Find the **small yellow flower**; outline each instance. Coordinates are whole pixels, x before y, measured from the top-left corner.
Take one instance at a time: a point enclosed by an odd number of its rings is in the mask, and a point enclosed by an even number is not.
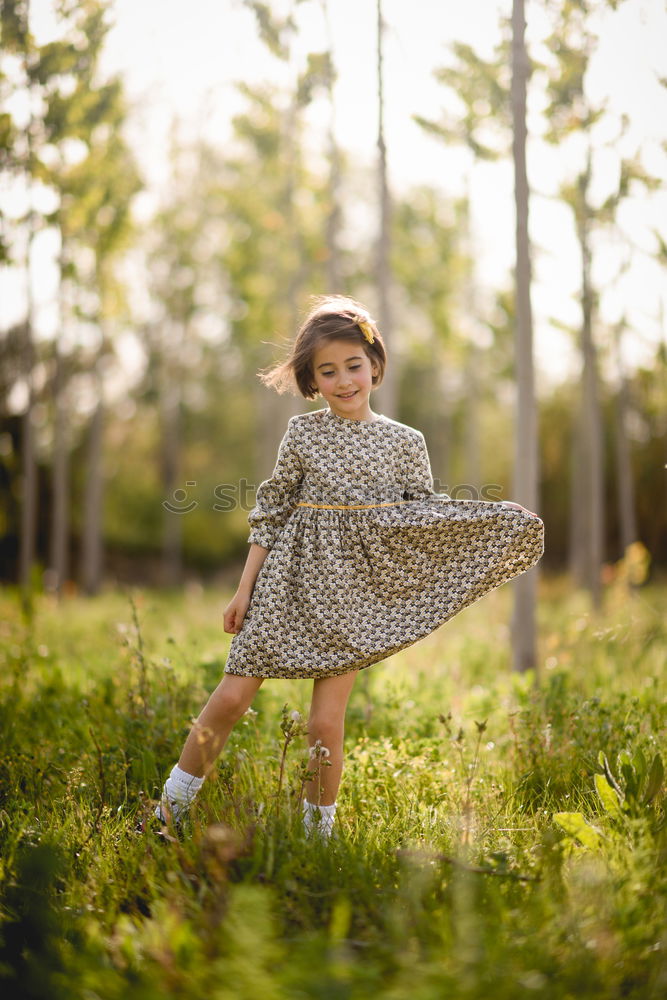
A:
[[[371,344],[374,342],[374,335],[369,321],[365,320],[359,317],[356,321],[364,336],[367,341]]]

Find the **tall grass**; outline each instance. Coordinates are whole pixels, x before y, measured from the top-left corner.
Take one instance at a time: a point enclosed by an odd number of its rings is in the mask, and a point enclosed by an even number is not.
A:
[[[214,778],[206,783],[182,839],[171,842],[136,829],[155,799],[193,718],[221,675],[230,638],[222,630],[223,595],[192,587],[179,594],[109,593],[92,601],[36,599],[33,621],[26,623],[11,592],[0,598],[2,766],[0,772],[0,988],[6,996],[38,998],[284,998],[398,998],[659,997],[667,993],[667,834],[664,805],[667,633],[664,584],[608,591],[605,615],[594,615],[558,581],[543,586],[540,603],[540,683],[508,670],[509,586],[493,593],[421,643],[359,674],[348,711],[347,758],[336,821],[337,836],[328,844],[303,839],[299,805],[307,759],[305,740],[288,722],[292,710],[306,715],[311,686],[305,681],[268,681],[231,737]]]

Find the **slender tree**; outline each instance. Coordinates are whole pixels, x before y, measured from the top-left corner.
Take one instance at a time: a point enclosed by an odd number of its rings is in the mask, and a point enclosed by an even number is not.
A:
[[[95,124],[88,133],[87,156],[69,172],[68,184],[80,194],[80,216],[76,241],[80,249],[75,266],[79,291],[78,314],[97,330],[98,336],[88,362],[89,380],[95,405],[87,430],[82,539],[79,570],[82,587],[87,594],[95,594],[101,586],[103,570],[104,435],[106,409],[106,372],[114,353],[114,327],[125,308],[122,284],[116,274],[117,259],[127,248],[133,229],[131,214],[132,201],[141,184],[136,165],[122,133],[127,111],[122,86],[117,78],[100,86]],[[102,10],[96,4],[95,23],[103,37],[106,32]],[[95,297],[83,293],[86,282],[95,289]],[[91,86],[98,71],[96,61],[91,68]]]
[[[515,420],[514,494],[519,502],[535,511],[537,504],[538,461],[537,452],[537,408],[534,383],[531,298],[531,266],[528,227],[529,193],[526,164],[526,91],[531,68],[525,45],[525,16],[523,0],[514,0],[511,24],[511,46],[508,38],[503,36],[492,58],[484,61],[470,46],[459,43],[452,45],[454,63],[437,71],[436,77],[450,92],[455,93],[462,110],[458,116],[445,112],[437,123],[416,115],[417,122],[429,132],[448,143],[463,144],[470,152],[475,161],[493,161],[508,155],[511,142],[515,181],[516,234],[515,239],[515,357],[514,374],[517,390]],[[536,667],[535,636],[535,615],[537,571],[533,570],[514,583],[515,600],[512,627],[514,669],[522,671]],[[477,350],[473,342],[468,352],[465,370],[469,393],[477,395]],[[472,428],[467,435],[467,467],[475,478],[477,465],[478,436]],[[474,309],[474,278],[471,274],[465,299],[468,309]],[[511,78],[506,72],[511,66]]]
[[[636,503],[631,451],[628,428],[631,405],[629,380],[624,366],[622,346],[623,333],[626,328],[626,321],[623,317],[615,326],[613,332],[613,343],[616,366],[617,388],[614,398],[614,429],[620,544],[621,555],[625,555],[629,549],[639,538],[637,524]]]
[[[327,257],[327,281],[326,286],[329,293],[339,293],[343,291],[343,275],[340,242],[340,232],[342,219],[341,200],[342,158],[336,134],[336,106],[334,85],[336,77],[332,32],[330,22],[328,0],[320,0],[325,24],[327,48],[323,61],[324,73],[324,81],[329,106],[328,145],[329,172],[328,181],[328,209],[326,229]]]
[[[598,140],[597,124],[604,118],[607,127],[612,120],[605,102],[596,105],[586,90],[586,75],[597,44],[596,18],[618,6],[617,0],[569,0],[560,5],[548,5],[553,17],[553,31],[547,43],[554,59],[548,69],[548,94],[550,101],[547,111],[550,126],[545,138],[560,146],[571,136],[583,149],[582,163],[575,177],[561,186],[560,196],[572,212],[581,259],[581,321],[579,333],[581,356],[581,392],[573,454],[571,496],[570,565],[577,583],[588,588],[595,608],[602,604],[602,564],[605,552],[605,481],[599,353],[598,316],[599,294],[592,280],[596,233],[615,225],[619,206],[637,184],[651,190],[659,183],[645,172],[638,155],[625,159],[618,152],[619,186],[601,203],[596,203],[593,191],[594,171],[599,149],[611,146]],[[619,146],[625,126],[622,120],[612,146]]]
[[[58,333],[53,341],[53,370],[52,383],[53,405],[53,445],[52,468],[53,495],[49,563],[51,587],[60,597],[69,574],[70,494],[69,484],[70,472],[70,452],[71,444],[68,425],[66,396],[67,364],[61,348],[62,338]],[[64,272],[63,251],[61,246],[60,263],[61,279],[59,297],[61,330],[66,310],[64,304],[64,282],[62,276]]]
[[[388,347],[392,350],[394,335],[394,322],[392,299],[391,250],[392,204],[388,178],[387,151],[385,131],[384,58],[384,41],[385,25],[382,0],[377,0],[377,96],[378,100],[377,171],[379,218],[379,229],[377,247],[376,279],[378,300],[378,320]],[[387,369],[379,394],[383,411],[391,416],[395,416],[397,407],[396,392],[396,366],[391,364]],[[394,349],[394,358],[399,356]]]
[[[516,309],[515,364],[517,387],[514,476],[514,497],[530,510],[536,510],[538,497],[537,410],[535,396],[533,356],[533,332],[531,298],[531,260],[529,236],[529,189],[526,160],[526,95],[530,66],[525,44],[525,21],[524,0],[513,0],[512,23],[512,82],[511,87],[516,237],[515,287]],[[514,669],[521,671],[535,669],[537,662],[535,644],[535,613],[538,572],[534,569],[522,575],[514,584],[513,643]]]
[[[282,217],[290,239],[276,250],[286,257],[288,264],[284,276],[284,284],[278,292],[284,317],[282,330],[291,333],[297,328],[307,269],[304,237],[296,204],[297,194],[300,190],[302,113],[312,96],[310,59],[303,73],[300,69],[295,43],[297,33],[296,14],[297,0],[291,0],[283,17],[267,4],[252,0],[243,0],[255,14],[261,37],[270,53],[280,60],[287,75],[287,86],[279,93],[274,93],[273,98],[279,122],[279,137],[283,164],[278,176],[281,186],[280,200],[276,208]],[[259,425],[258,443],[259,453],[258,468],[262,476],[272,468],[278,444],[287,418],[299,411],[299,400],[290,394],[280,397],[266,393],[258,380],[254,384]]]
[[[38,231],[55,227],[60,237],[60,325],[50,352],[52,364],[40,367],[40,381],[53,397],[53,487],[48,578],[60,591],[68,571],[69,454],[72,420],[67,408],[67,381],[71,366],[65,352],[65,327],[72,328],[80,319],[101,325],[112,282],[105,262],[118,239],[127,216],[127,203],[136,186],[136,171],[118,131],[125,113],[120,82],[100,83],[98,66],[107,27],[108,0],[61,0],[54,6],[60,33],[56,39],[37,46],[30,32],[30,6],[27,1],[5,0],[2,6],[3,42],[19,59],[21,72],[14,71],[13,87],[27,98],[28,118],[25,128],[5,115],[0,133],[3,143],[2,169],[12,165],[23,179],[27,197],[27,211],[22,221],[26,247],[22,268],[26,282],[26,320],[24,326],[24,378],[27,400],[22,437],[23,473],[19,578],[25,595],[28,591],[35,550],[36,488],[34,435],[32,416],[37,358],[34,343],[31,267],[31,248]],[[39,215],[32,204],[35,185],[51,190],[59,205],[55,211]],[[97,531],[84,530],[84,552]],[[98,498],[97,487],[88,496]],[[86,509],[91,512],[95,504],[91,500]],[[98,418],[91,427],[101,426]]]
[[[151,227],[148,264],[154,313],[146,338],[151,353],[146,377],[153,384],[158,420],[158,454],[159,476],[163,498],[171,499],[176,489],[183,489],[186,401],[191,381],[192,359],[198,355],[194,325],[200,305],[201,290],[210,279],[206,246],[214,242],[215,223],[211,216],[214,202],[206,196],[211,183],[206,152],[199,159],[199,168],[195,177],[186,168],[188,150],[173,144],[171,151],[172,175],[164,206],[156,216]],[[163,510],[161,575],[163,585],[174,586],[181,582],[183,569],[183,515],[167,506]]]
[[[416,421],[425,431],[435,476],[439,479],[444,491],[451,485],[454,468],[452,425],[465,392],[457,380],[465,350],[459,332],[461,323],[459,289],[469,268],[465,238],[466,205],[463,201],[448,202],[433,186],[419,186],[394,200],[392,244],[394,249],[393,277],[395,282],[397,325],[410,331],[411,337],[406,344],[400,389],[401,405],[407,419]]]
[[[465,208],[462,218],[462,232],[465,258],[467,265],[462,280],[462,289],[461,298],[463,310],[462,325],[464,333],[462,363],[464,386],[464,397],[469,400],[481,401],[483,390],[482,383],[482,350],[477,341],[478,325],[478,293],[473,262],[475,258],[474,235],[472,225],[470,174],[466,186],[466,194],[462,203]],[[482,486],[480,427],[479,405],[471,406],[468,417],[464,423],[463,447],[465,483],[477,492]]]
[[[638,540],[637,513],[630,440],[628,428],[631,405],[630,382],[624,361],[623,339],[628,327],[627,319],[623,317],[611,330],[610,345],[617,386],[613,399],[614,422],[613,431],[615,458],[620,545],[621,556],[625,554],[631,545]],[[661,189],[661,179],[651,175],[644,167],[637,150],[633,156],[621,158],[616,189],[611,192],[597,213],[597,224],[603,230],[613,235],[618,243],[627,245],[627,252],[619,268],[616,280],[620,280],[628,271],[636,249],[628,238],[621,231],[618,220],[620,205],[638,188],[648,193]],[[617,140],[619,144],[627,129],[627,122],[622,120]]]
[[[70,452],[72,445],[72,402],[68,397],[68,382],[77,362],[75,355],[67,356],[76,337],[78,298],[87,294],[91,274],[84,263],[92,246],[96,254],[102,253],[109,227],[104,218],[113,220],[120,207],[109,203],[118,192],[108,189],[109,165],[115,160],[107,155],[114,142],[104,132],[115,133],[123,113],[118,110],[122,91],[119,82],[100,83],[96,78],[99,60],[108,27],[106,21],[107,3],[88,0],[74,4],[62,4],[59,8],[62,36],[40,48],[34,71],[43,89],[43,142],[50,155],[39,160],[39,180],[55,193],[59,205],[46,221],[57,229],[60,238],[59,265],[59,328],[53,340],[51,392],[53,403],[52,491],[49,574],[51,586],[59,595],[69,574],[70,496]],[[126,177],[133,170],[126,152],[118,166]],[[93,517],[91,499],[87,522]],[[74,139],[75,157],[71,154]]]
[[[475,164],[494,162],[509,155],[511,135],[510,86],[510,50],[508,41],[504,36],[490,59],[484,60],[467,44],[455,42],[451,46],[451,63],[436,70],[434,75],[450,97],[454,95],[460,109],[455,113],[443,109],[437,121],[415,114],[415,121],[428,133],[449,146],[460,146],[467,150],[472,164],[466,183],[465,211],[461,218],[465,241],[468,266],[460,276],[460,308],[463,314],[461,326],[464,335],[459,360],[466,384],[465,395],[472,400],[481,390],[479,373],[481,350],[475,339],[482,325],[476,309],[479,300],[475,267],[475,237],[472,220],[472,180]],[[463,474],[466,482],[477,488],[480,484],[480,409],[472,406],[467,414],[463,432]]]
[[[30,0],[3,0],[0,8],[3,52],[15,57],[17,64],[10,89],[22,91],[27,101],[27,119],[22,127],[5,112],[2,117],[3,169],[22,181],[26,204],[21,226],[23,249],[19,260],[15,259],[17,248],[4,243],[3,256],[13,257],[23,273],[25,292],[25,309],[22,327],[22,378],[25,400],[21,421],[21,448],[19,578],[24,613],[30,615],[32,607],[32,574],[36,548],[37,502],[37,469],[34,422],[35,389],[34,302],[32,274],[32,252],[38,225],[38,218],[33,202],[36,147],[38,130],[39,89],[34,74],[36,47],[30,28]],[[2,65],[3,85],[7,81]]]

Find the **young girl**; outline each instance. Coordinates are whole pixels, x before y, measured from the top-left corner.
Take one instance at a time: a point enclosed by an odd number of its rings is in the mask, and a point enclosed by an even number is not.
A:
[[[312,678],[313,687],[307,734],[312,754],[326,754],[329,766],[320,769],[319,800],[314,780],[306,789],[304,824],[307,832],[331,833],[342,769],[345,709],[358,671],[389,657],[428,634],[488,592],[535,565],[543,551],[543,521],[520,505],[506,502],[456,501],[435,492],[423,433],[371,410],[370,394],[382,381],[387,359],[382,335],[364,307],[350,298],[331,296],[320,299],[302,324],[286,360],[260,377],[280,392],[295,386],[306,400],[320,395],[328,407],[290,417],[271,478],[261,483],[248,518],[250,548],[239,586],[224,614],[224,631],[234,634],[223,677],[190,732],[178,762],[166,782],[156,814],[162,820],[179,820],[194,798],[237,722],[246,711],[265,678]]]

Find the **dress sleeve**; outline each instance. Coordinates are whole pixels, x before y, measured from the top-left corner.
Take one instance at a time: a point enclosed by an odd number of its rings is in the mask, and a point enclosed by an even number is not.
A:
[[[404,499],[419,499],[433,497],[449,500],[450,498],[446,493],[435,494],[433,487],[433,479],[426,442],[423,433],[417,430],[407,441],[407,487],[404,495]]]
[[[295,506],[296,492],[303,477],[303,468],[296,448],[293,418],[290,418],[287,429],[279,447],[276,463],[271,477],[260,484],[257,489],[255,505],[248,514],[248,522],[251,529],[247,541],[271,549]]]

